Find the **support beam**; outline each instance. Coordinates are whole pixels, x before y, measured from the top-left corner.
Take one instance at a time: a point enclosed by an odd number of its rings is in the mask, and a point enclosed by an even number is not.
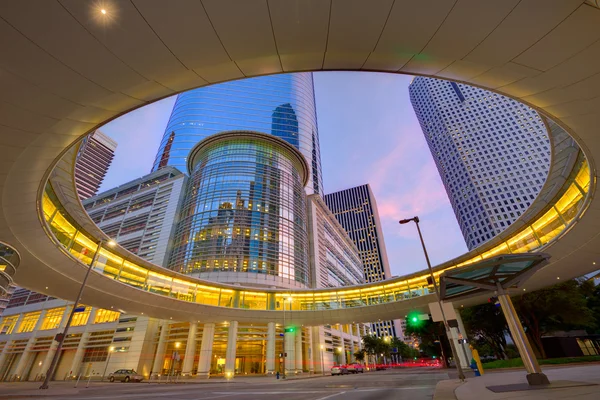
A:
[[[151,375],[155,374],[159,375],[162,374],[163,370],[165,356],[166,344],[167,335],[169,330],[169,323],[165,321],[162,325],[156,352],[152,369]]]
[[[211,365],[212,359],[212,352],[214,337],[215,327],[215,323],[204,323],[202,338],[197,377],[208,378],[210,374]]]
[[[197,327],[197,323],[190,323],[188,334],[184,359],[182,370],[182,376],[191,376],[192,374],[195,359],[196,349],[196,341]]]
[[[295,365],[296,373],[303,373],[303,362],[302,339],[302,327],[298,327],[295,331]]]
[[[503,312],[507,321],[508,326],[515,344],[519,351],[521,358],[528,373],[527,380],[530,385],[545,385],[550,383],[547,377],[542,371],[540,367],[522,326],[510,297],[505,292],[500,283],[497,284],[498,298]]]
[[[266,359],[266,374],[275,374],[275,350],[276,330],[275,323],[270,321],[267,325],[267,336]]]
[[[226,352],[225,371],[225,378],[229,379],[233,378],[235,374],[235,370],[236,352],[237,341],[238,321],[230,321],[229,326],[228,335],[228,339]]]

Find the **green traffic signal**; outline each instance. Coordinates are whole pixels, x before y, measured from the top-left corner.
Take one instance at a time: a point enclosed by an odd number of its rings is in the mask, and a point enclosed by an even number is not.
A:
[[[407,322],[410,326],[417,327],[421,325],[422,321],[420,317],[418,312],[412,312],[408,314],[407,318]]]

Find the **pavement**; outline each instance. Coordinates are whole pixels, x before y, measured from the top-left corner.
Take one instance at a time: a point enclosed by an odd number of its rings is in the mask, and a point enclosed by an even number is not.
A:
[[[442,370],[431,368],[411,368],[404,369],[369,372],[362,374],[338,376],[305,376],[299,379],[277,380],[273,377],[237,377],[231,381],[221,380],[210,380],[172,384],[145,383],[118,383],[92,382],[88,388],[81,384],[78,388],[73,388],[74,382],[52,382],[50,388],[44,391],[37,389],[40,384],[32,382],[14,383],[0,383],[0,399],[23,399],[110,400],[162,399],[177,400],[232,400],[236,399],[247,400],[393,400],[403,399],[418,400],[432,399],[437,382],[448,379],[448,374]]]
[[[600,365],[596,364],[569,366],[543,366],[543,371],[549,378],[552,386],[534,390],[523,390],[526,386],[526,373],[524,369],[503,371],[494,370],[486,372],[482,377],[468,378],[465,384],[456,379],[440,381],[437,385],[433,400],[498,400],[502,399],[537,400],[562,399],[593,400],[600,399]],[[487,388],[520,384],[519,390],[497,393]]]

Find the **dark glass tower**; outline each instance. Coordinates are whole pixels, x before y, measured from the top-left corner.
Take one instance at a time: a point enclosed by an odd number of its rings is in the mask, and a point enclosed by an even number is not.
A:
[[[370,186],[368,184],[325,195],[323,200],[353,241],[358,249],[360,257],[363,263],[365,282],[376,282],[391,278],[391,274],[376,203]],[[398,320],[394,321],[384,321],[372,324],[373,330],[378,337],[394,336],[401,337],[402,332]]]
[[[246,79],[209,86],[186,92],[178,96],[153,165],[153,171],[168,165],[176,167],[182,171],[186,171],[186,158],[191,150],[199,141],[218,132],[234,130],[249,130],[276,136],[284,140],[299,150],[306,159],[311,169],[309,180],[306,189],[308,193],[323,194],[319,143],[312,73],[295,73]]]

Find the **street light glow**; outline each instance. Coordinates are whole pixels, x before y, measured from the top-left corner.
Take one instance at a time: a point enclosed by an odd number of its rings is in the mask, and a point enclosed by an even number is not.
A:
[[[176,348],[179,348],[181,343],[180,342],[176,342],[175,345]]]
[[[107,243],[108,246],[112,247],[116,245],[117,243],[113,240],[109,240]]]
[[[104,15],[108,14],[107,13],[106,9],[101,9],[101,11],[100,12]]]

